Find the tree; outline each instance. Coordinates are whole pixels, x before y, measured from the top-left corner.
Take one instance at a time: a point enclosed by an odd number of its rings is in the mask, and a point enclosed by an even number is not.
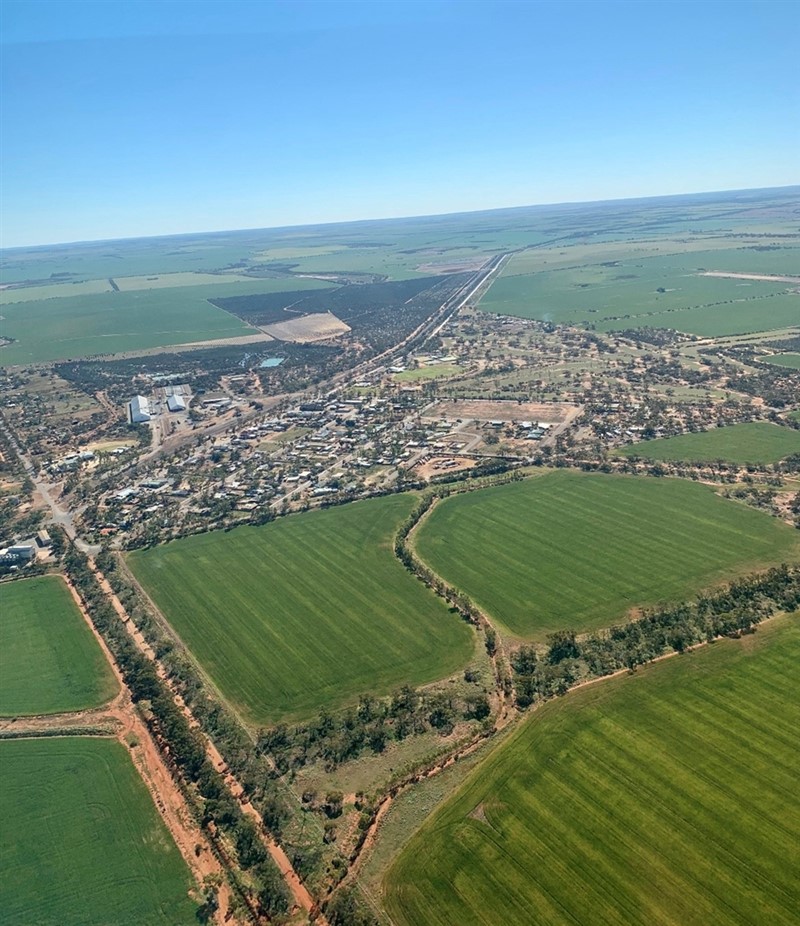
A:
[[[555,633],[548,636],[549,649],[548,654],[548,662],[554,664],[567,659],[576,659],[580,657],[580,649],[576,641],[576,635],[574,631],[563,630]]]
[[[252,870],[256,884],[256,898],[263,913],[268,916],[288,912],[290,908],[290,897],[286,886],[277,868],[272,860],[268,858]]]

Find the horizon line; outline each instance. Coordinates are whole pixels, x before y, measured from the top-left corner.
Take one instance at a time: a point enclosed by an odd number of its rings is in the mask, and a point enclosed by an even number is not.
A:
[[[281,231],[290,229],[317,228],[394,221],[406,221],[443,218],[530,209],[540,209],[644,202],[650,200],[679,199],[687,197],[800,190],[800,183],[771,187],[750,187],[722,190],[709,190],[592,200],[569,200],[557,202],[530,203],[513,206],[506,206],[438,213],[386,216],[318,222],[307,222],[270,226],[251,226],[236,228],[202,230],[101,238],[78,239],[46,243],[0,247],[0,253],[82,245],[107,244],[146,240],[168,239],[249,232]]]

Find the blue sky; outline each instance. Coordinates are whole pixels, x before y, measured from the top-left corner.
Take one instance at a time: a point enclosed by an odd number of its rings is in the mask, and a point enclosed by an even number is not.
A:
[[[800,4],[793,2],[494,2],[163,2],[0,1],[0,168],[3,246],[449,212],[505,206],[786,185],[800,182]]]

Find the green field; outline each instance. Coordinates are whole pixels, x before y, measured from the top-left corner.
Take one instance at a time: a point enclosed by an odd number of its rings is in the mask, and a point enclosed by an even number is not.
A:
[[[800,313],[800,297],[787,293],[790,284],[703,276],[702,271],[788,273],[800,263],[800,248],[783,248],[771,253],[742,248],[723,250],[692,250],[681,253],[653,255],[653,241],[646,245],[632,241],[626,254],[624,246],[597,246],[594,258],[586,245],[553,252],[537,251],[515,255],[481,301],[481,310],[562,323],[591,325],[599,330],[610,331],[646,326],[671,328],[702,336],[717,336],[780,328],[797,324]],[[550,269],[543,256],[550,255],[559,269]],[[599,255],[617,258],[595,262]]]
[[[701,462],[722,460],[738,464],[755,463],[775,463],[792,453],[800,453],[800,431],[766,422],[752,422],[717,428],[712,430],[641,442],[621,448],[617,453],[624,456],[666,461]]]
[[[187,895],[192,887],[192,878],[123,746],[115,741],[85,736],[0,742],[0,800],[4,837],[0,843],[0,924],[111,926],[171,926],[194,923],[196,906]]]
[[[800,620],[779,617],[751,638],[720,642],[692,654],[663,661],[632,675],[598,683],[546,704],[484,762],[454,797],[424,825],[390,870],[385,882],[388,908],[397,926],[493,926],[497,924],[660,926],[797,925],[800,906],[800,881],[797,876],[800,817],[797,758],[800,753],[800,701],[791,695],[800,683]]]
[[[796,353],[784,353],[764,358],[766,362],[774,365],[796,369],[800,369],[800,354]]]
[[[683,480],[583,474],[561,471],[501,486],[450,497],[437,505],[416,536],[417,553],[433,570],[467,594],[514,635],[541,640],[547,633],[566,628],[582,631],[606,627],[623,618],[629,609],[688,597],[703,588],[746,571],[800,555],[800,537],[794,530],[761,512],[722,498],[707,486]]]
[[[3,304],[0,335],[16,340],[0,349],[0,365],[46,362],[119,352],[140,350],[198,341],[222,339],[258,333],[239,319],[207,302],[210,298],[318,288],[324,285],[315,280],[277,280],[271,279],[191,286],[54,298],[22,303]]]
[[[434,364],[412,369],[408,369],[401,373],[395,374],[393,378],[397,382],[413,382],[457,375],[464,372],[464,368],[452,363],[442,363],[440,364]]]
[[[2,643],[0,647],[0,716],[20,716],[75,711],[99,706],[109,700],[118,690],[117,683],[101,650],[81,615],[64,581],[55,575],[0,584],[0,623]]]
[[[260,528],[243,527],[231,532],[199,535],[128,556],[131,568],[218,688],[251,724],[309,716],[324,706],[334,710],[365,692],[386,693],[404,683],[419,685],[454,673],[470,659],[474,645],[472,631],[403,568],[391,551],[395,529],[415,505],[412,495],[398,495],[284,518]]]

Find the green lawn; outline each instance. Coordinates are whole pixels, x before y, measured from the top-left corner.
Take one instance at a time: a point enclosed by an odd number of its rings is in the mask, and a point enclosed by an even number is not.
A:
[[[396,926],[531,926],[654,926],[797,926],[799,913],[800,792],[797,783],[800,748],[800,701],[792,695],[800,684],[800,620],[779,617],[752,637],[722,642],[577,691],[543,706],[483,762],[457,794],[427,821],[390,870],[384,882],[387,906]]]
[[[190,873],[123,746],[114,740],[86,737],[0,741],[0,805],[4,837],[0,842],[0,924],[110,926],[172,926],[195,923],[195,905],[187,895],[193,885]]]
[[[765,361],[773,365],[795,369],[800,369],[800,353],[783,353],[764,358]]]
[[[243,527],[231,532],[199,535],[128,556],[131,568],[216,685],[250,723],[261,724],[312,715],[324,706],[334,710],[365,692],[383,694],[404,683],[420,685],[454,673],[470,659],[474,645],[473,632],[403,568],[392,553],[393,533],[414,505],[413,495],[398,495],[284,518],[260,528]]]
[[[80,296],[68,296],[21,303],[0,304],[0,309],[4,319],[0,324],[0,335],[16,340],[0,349],[0,365],[35,363],[167,346],[177,344],[242,336],[255,333],[243,321],[209,303],[210,298],[316,288],[324,285],[315,280],[282,280],[270,279],[122,292],[114,292]]]
[[[667,461],[700,462],[722,460],[738,464],[755,463],[774,463],[793,453],[800,453],[800,431],[766,422],[752,422],[717,428],[712,430],[641,442],[621,448],[617,453],[625,456]]]
[[[74,711],[100,706],[116,694],[118,686],[106,659],[79,611],[63,580],[55,576],[47,576],[0,584],[0,623],[2,643],[0,647],[0,716],[18,716]]]
[[[412,382],[420,380],[425,380],[456,375],[464,372],[464,369],[456,364],[450,363],[440,363],[412,369],[408,369],[403,372],[394,375],[394,380],[398,382]]]
[[[466,593],[514,635],[537,640],[558,629],[590,630],[608,626],[622,619],[629,609],[684,598],[731,576],[800,555],[800,537],[796,531],[763,513],[717,496],[708,486],[681,480],[561,472],[451,497],[438,504],[416,535],[418,554],[435,571]]]

